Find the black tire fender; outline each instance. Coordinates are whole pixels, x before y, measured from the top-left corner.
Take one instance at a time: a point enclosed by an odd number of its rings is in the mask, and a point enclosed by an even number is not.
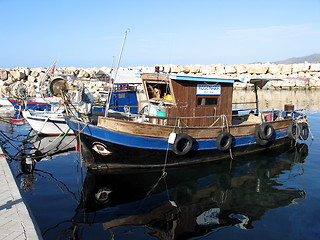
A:
[[[193,145],[193,139],[188,135],[184,133],[181,133],[177,134],[176,138],[173,144],[172,145],[172,150],[175,154],[183,156],[190,152],[191,149]]]
[[[254,135],[254,140],[255,138],[256,144],[257,144],[261,146],[266,146],[269,142],[270,141],[266,139],[262,139],[259,133],[259,127],[260,125],[256,127]]]
[[[216,141],[216,147],[221,151],[225,151],[231,148],[233,138],[231,134],[228,132],[221,132],[217,138]]]
[[[287,131],[288,137],[293,140],[299,139],[298,138],[300,135],[301,131],[300,127],[298,123],[294,121],[291,121],[289,125]]]
[[[301,140],[307,140],[309,135],[309,127],[307,123],[306,122],[302,122],[298,124],[300,128],[300,134],[299,136]]]
[[[275,130],[274,129],[271,123],[269,122],[265,122],[261,123],[258,127],[259,135],[261,139],[265,140],[269,140],[272,136],[273,135]]]

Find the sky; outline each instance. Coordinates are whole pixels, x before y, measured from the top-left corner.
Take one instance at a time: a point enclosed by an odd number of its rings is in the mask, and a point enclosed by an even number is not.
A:
[[[60,67],[110,67],[117,64],[125,33],[127,34],[119,67],[151,66],[165,64],[178,64],[182,65],[195,64],[209,65],[214,64],[230,65],[257,62],[269,62],[310,55],[314,53],[320,53],[320,0],[219,0],[111,0],[57,0],[53,1],[45,0],[0,0],[0,29],[1,33],[0,48],[0,68],[30,67],[48,67],[54,62]]]

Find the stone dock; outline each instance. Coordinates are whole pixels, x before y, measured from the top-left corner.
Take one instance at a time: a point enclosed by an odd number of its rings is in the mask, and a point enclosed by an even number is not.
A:
[[[246,82],[246,79],[261,78],[276,79],[269,82],[264,88],[272,90],[274,89],[278,90],[305,89],[320,89],[320,63],[310,63],[306,62],[297,64],[275,64],[271,63],[259,64],[249,64],[231,65],[225,66],[220,64],[202,65],[175,65],[171,64],[163,65],[157,65],[160,71],[173,74],[196,76],[212,76],[217,77],[238,79],[234,87],[240,89],[249,89],[253,86]],[[47,79],[46,72],[53,72],[56,74],[73,76],[76,79],[84,80],[85,81],[95,79],[102,81],[106,81],[107,76],[112,69],[108,67],[97,68],[53,67],[52,69],[44,68],[38,68],[19,67],[12,69],[0,69],[0,94],[7,97],[15,86],[22,84],[28,89],[29,96],[33,96],[37,92],[39,92],[39,82],[45,82]],[[150,67],[144,66],[120,68],[118,72],[154,72],[155,66]],[[93,92],[101,89],[101,85],[95,83],[89,84]]]
[[[0,221],[0,239],[5,240],[27,240],[25,239],[35,240],[42,239],[40,231],[34,220],[30,211],[26,203],[21,195],[8,163],[4,157],[0,156]],[[1,147],[0,148],[0,154],[3,154]]]

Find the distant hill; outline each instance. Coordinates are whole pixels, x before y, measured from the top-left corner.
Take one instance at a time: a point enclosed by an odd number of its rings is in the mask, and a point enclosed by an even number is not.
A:
[[[303,57],[299,57],[291,58],[285,60],[273,62],[273,63],[278,64],[289,64],[302,63],[306,62],[313,63],[319,63],[320,61],[320,54],[314,54],[307,56]]]

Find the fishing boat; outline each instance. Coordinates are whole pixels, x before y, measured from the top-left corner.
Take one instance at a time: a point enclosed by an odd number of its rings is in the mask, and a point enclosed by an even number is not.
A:
[[[60,113],[48,111],[39,111],[25,110],[21,112],[23,116],[29,124],[33,130],[35,130],[38,134],[51,135],[73,134],[73,132],[67,125],[64,117],[65,117],[64,113]]]
[[[255,111],[243,111],[233,109],[232,99],[234,79],[180,75],[175,75],[164,73],[157,72],[141,74],[146,100],[140,105],[139,114],[125,113],[117,113],[101,116],[94,122],[80,116],[66,116],[66,122],[75,133],[80,133],[79,143],[93,156],[85,164],[90,168],[138,168],[173,167],[194,164],[233,157],[273,147],[288,141],[294,142],[298,139],[307,140],[309,133],[309,127],[306,116],[302,111],[294,110],[294,106],[286,105],[284,110],[259,111],[258,96],[257,94]],[[265,79],[251,79],[255,87],[255,91],[266,83]]]

